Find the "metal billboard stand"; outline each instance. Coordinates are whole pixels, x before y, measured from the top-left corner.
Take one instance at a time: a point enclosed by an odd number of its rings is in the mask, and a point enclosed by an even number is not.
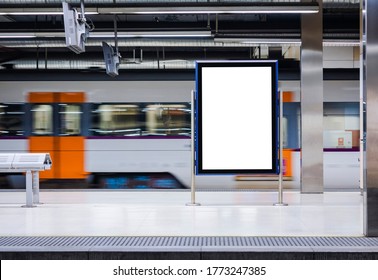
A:
[[[195,92],[196,91],[192,90],[191,95],[191,201],[190,203],[186,203],[187,206],[200,206],[201,204],[195,202],[195,146],[195,115]]]
[[[278,183],[279,181],[278,198],[278,202],[273,204],[275,206],[288,206],[288,204],[283,202],[283,93],[284,92],[280,91],[280,99],[279,97],[280,103],[280,108],[279,113],[280,111],[279,118],[279,136],[280,134],[279,141],[279,178]]]

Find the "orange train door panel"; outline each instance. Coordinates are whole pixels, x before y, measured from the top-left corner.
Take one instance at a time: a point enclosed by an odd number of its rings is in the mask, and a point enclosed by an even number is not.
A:
[[[51,103],[59,103],[57,102],[66,103],[81,103],[85,102],[85,93],[83,92],[30,92],[28,95],[28,102],[31,103],[42,103],[46,104]]]
[[[42,103],[46,104],[53,103],[56,101],[54,101],[55,93],[51,92],[32,92],[28,94],[28,102],[31,103]]]
[[[83,92],[60,92],[59,95],[58,102],[65,103],[81,103],[85,102],[85,93]]]
[[[292,158],[292,150],[290,149],[283,149],[283,175],[287,177],[292,177],[293,175]]]
[[[84,170],[84,146],[85,138],[81,136],[63,137],[41,136],[34,136],[29,138],[29,148],[30,152],[41,153],[50,153],[53,164],[51,169],[40,173],[40,178],[51,179],[84,179],[87,174]]]
[[[53,127],[52,132],[53,136],[43,136],[43,129],[41,134],[40,130],[32,133],[35,135],[30,137],[30,143],[29,147],[31,152],[49,152],[51,156],[53,163],[51,170],[40,173],[41,178],[52,179],[84,179],[87,174],[84,170],[84,147],[85,141],[84,137],[79,134],[69,135],[60,132],[61,128],[60,127]],[[55,117],[50,119],[55,126],[58,124],[62,126],[66,125],[63,113],[59,112],[59,108],[66,104],[79,104],[85,102],[85,93],[81,92],[31,92],[28,96],[28,101],[32,104],[37,105],[42,104],[53,105],[53,116]],[[38,118],[34,117],[32,121],[37,122]],[[65,134],[64,136],[60,134]]]
[[[284,91],[283,94],[283,102],[294,102],[294,92],[286,91]]]
[[[87,176],[84,170],[84,145],[85,139],[81,136],[67,136],[65,137],[59,137],[59,151],[57,151],[57,157],[60,163],[59,168],[59,175],[61,179],[67,178],[68,179],[83,179]]]

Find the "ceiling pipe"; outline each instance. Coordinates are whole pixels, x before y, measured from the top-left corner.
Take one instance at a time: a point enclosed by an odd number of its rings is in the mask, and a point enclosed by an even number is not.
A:
[[[172,39],[118,39],[118,47],[197,47],[221,47],[225,48],[230,47],[266,46],[275,46],[279,45],[292,46],[296,46],[300,45],[300,40],[295,38],[274,38],[270,37],[262,38],[231,38],[221,37],[223,38],[207,39],[188,39],[184,40]],[[62,48],[66,48],[64,37],[61,40],[55,39],[50,40],[38,39],[10,40],[1,40],[0,45],[7,48],[35,48],[39,47]],[[323,45],[326,46],[359,46],[360,42],[358,39],[336,39],[328,38],[323,40]],[[85,43],[87,47],[101,47],[103,40],[89,40]],[[111,43],[110,39],[105,41]]]
[[[317,2],[250,2],[246,1],[242,2],[174,2],[144,2],[136,3],[132,2],[124,3],[91,3],[86,0],[86,14],[133,14],[135,15],[142,14],[208,14],[289,14],[316,13],[320,10]],[[12,4],[0,4],[0,15],[56,15],[63,14],[61,6],[61,2],[55,2],[51,3],[43,3],[29,4],[25,3],[12,5]]]

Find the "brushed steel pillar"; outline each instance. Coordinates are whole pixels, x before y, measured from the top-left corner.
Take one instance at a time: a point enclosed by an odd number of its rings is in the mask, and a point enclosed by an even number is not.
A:
[[[323,193],[323,98],[323,23],[322,0],[319,0],[319,13],[313,14],[303,14],[301,20],[301,121],[301,193]],[[302,2],[312,2],[312,0],[302,0]]]
[[[366,105],[365,109],[363,130],[365,137],[365,142],[362,148],[364,149],[364,158],[363,162],[364,168],[364,189],[364,235],[378,237],[378,77],[378,34],[377,30],[378,22],[378,1],[374,0],[361,0],[362,8],[362,46],[363,66],[361,74],[363,99]]]

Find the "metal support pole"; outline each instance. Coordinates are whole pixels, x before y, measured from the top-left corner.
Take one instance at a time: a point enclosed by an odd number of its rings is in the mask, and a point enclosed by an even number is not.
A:
[[[363,69],[362,73],[363,85],[363,102],[366,102],[363,114],[363,133],[364,145],[361,147],[364,153],[362,160],[364,168],[363,173],[364,209],[363,213],[364,219],[364,235],[368,237],[378,237],[378,171],[378,167],[377,163],[378,155],[377,145],[378,141],[378,126],[377,122],[378,116],[378,81],[377,77],[378,71],[377,67],[378,63],[378,55],[377,51],[378,45],[378,34],[376,30],[378,23],[378,1],[373,0],[360,1],[363,24],[362,30],[363,30],[362,40],[363,60]]]
[[[22,206],[25,207],[35,207],[33,204],[33,184],[32,172],[29,170],[27,171],[26,172],[26,205]]]
[[[84,4],[84,0],[82,0],[80,1],[81,11],[81,19],[85,22],[86,22],[85,13],[85,9],[84,11],[85,7]]]
[[[36,204],[41,204],[39,200],[39,171],[32,171],[33,189],[33,202]]]
[[[360,4],[360,44],[359,51],[360,65],[359,63],[360,69],[360,99],[359,108],[360,112],[359,116],[360,120],[359,124],[360,126],[360,142],[359,151],[360,149],[359,160],[360,167],[359,186],[362,197],[364,193],[364,181],[365,155],[364,156],[366,138],[364,126],[366,108],[366,104],[364,96],[364,56],[364,43],[366,45],[366,41],[364,42],[365,39],[364,34],[364,22],[363,9],[364,5],[363,0]]]
[[[216,17],[215,20],[215,27],[216,25],[215,30],[215,34],[218,34],[218,29],[219,25],[218,27],[219,23],[218,18],[218,13],[214,16]]]
[[[278,199],[278,203],[275,203],[274,206],[285,206],[289,205],[287,203],[283,203],[283,93],[284,92],[280,91],[279,104],[280,104],[279,115],[279,180]]]
[[[46,47],[45,49],[45,71],[47,69],[48,61],[48,52]]]
[[[364,127],[364,120],[365,104],[363,96],[363,92],[360,93],[361,96],[360,99],[360,144],[359,163],[360,167],[359,168],[359,178],[360,178],[359,182],[359,186],[361,195],[363,195],[364,191],[364,163],[365,157],[364,153],[365,149],[364,149],[366,137],[365,138]],[[360,85],[360,91],[363,91],[363,86],[364,85]],[[361,83],[362,79],[360,79]],[[363,69],[362,66],[361,69]]]
[[[195,202],[195,144],[195,115],[195,92],[194,89],[191,93],[191,202],[186,204],[188,206],[198,206],[201,204]]]
[[[301,174],[300,178],[301,182],[301,193],[322,194],[324,191],[324,173],[323,138],[323,62],[323,1],[317,0],[319,7],[319,12],[314,14],[301,14],[301,41],[300,76],[301,100],[300,104],[301,120],[301,156],[300,167]],[[303,0],[300,2],[316,2],[312,0]]]
[[[118,40],[117,33],[118,35],[117,28],[117,15],[114,15],[114,28],[115,44],[115,49],[117,56],[118,54]]]

